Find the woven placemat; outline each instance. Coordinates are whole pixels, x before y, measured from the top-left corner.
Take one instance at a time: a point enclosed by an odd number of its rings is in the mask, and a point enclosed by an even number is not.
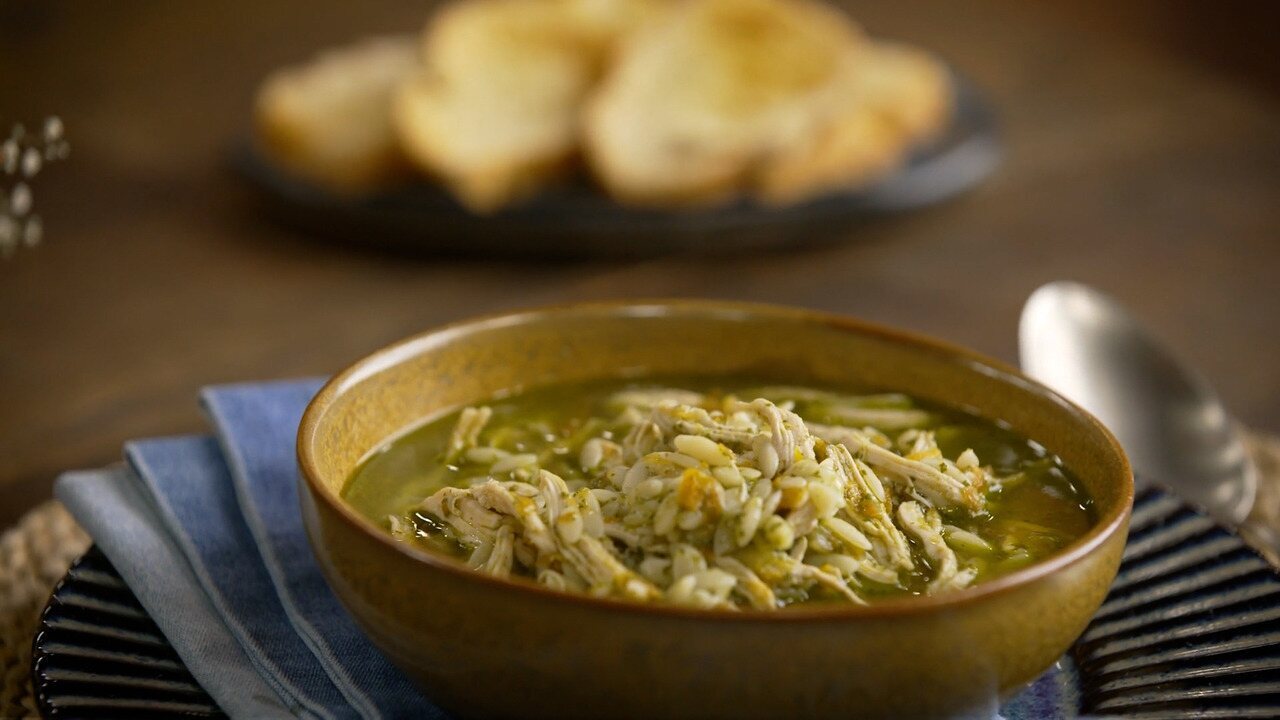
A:
[[[31,647],[39,616],[54,586],[65,574],[70,564],[90,546],[90,540],[59,502],[50,500],[30,511],[13,527],[0,536],[0,670],[3,674],[0,690],[0,718],[37,718],[31,687]]]
[[[90,539],[57,501],[49,501],[27,513],[16,526],[6,531],[0,539],[0,669],[3,673],[3,685],[0,689],[0,718],[38,718],[30,682],[31,647],[39,616],[55,584],[61,579],[72,562],[90,546]],[[1252,436],[1250,448],[1258,467],[1261,480],[1257,502],[1247,525],[1241,529],[1242,537],[1258,546],[1276,548],[1274,539],[1280,536],[1280,438]],[[1264,550],[1272,564],[1280,566],[1280,556]]]
[[[1254,506],[1246,523],[1239,528],[1240,536],[1260,551],[1272,565],[1280,567],[1280,515],[1280,437],[1272,436],[1251,435],[1246,438],[1259,475],[1258,491]]]

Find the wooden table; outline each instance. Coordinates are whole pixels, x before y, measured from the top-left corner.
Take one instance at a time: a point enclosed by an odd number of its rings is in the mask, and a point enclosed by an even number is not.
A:
[[[361,34],[416,28],[424,14],[417,4],[393,2],[82,3],[45,1],[0,4],[0,122],[60,114],[73,145],[72,158],[35,179],[36,207],[45,220],[46,243],[0,263],[0,528],[44,496],[59,470],[113,462],[126,438],[201,430],[194,394],[203,384],[327,373],[388,341],[447,320],[494,310],[584,298],[698,296],[761,300],[833,310],[930,333],[1013,361],[1018,310],[1031,289],[1060,277],[1086,281],[1119,296],[1218,385],[1233,411],[1253,427],[1280,431],[1280,202],[1280,116],[1275,97],[1158,48],[1082,22],[1067,22],[1052,8],[1005,0],[857,3],[855,12],[873,32],[934,47],[984,86],[1002,110],[1010,147],[1006,164],[986,185],[960,200],[920,213],[848,229],[845,243],[811,250],[741,257],[667,257],[638,262],[539,264],[395,257],[318,243],[267,222],[224,162],[228,143],[243,129],[255,84],[268,69]]]

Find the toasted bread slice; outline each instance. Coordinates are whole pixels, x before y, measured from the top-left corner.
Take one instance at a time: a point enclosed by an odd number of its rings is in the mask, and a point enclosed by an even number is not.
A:
[[[644,204],[694,203],[718,200],[741,189],[761,161],[779,148],[789,146],[821,124],[832,111],[853,50],[860,44],[861,33],[847,16],[822,3],[809,0],[691,0],[624,40],[615,64],[584,110],[585,153],[596,178],[620,201]]]
[[[598,55],[607,55],[612,53],[615,43],[636,29],[660,17],[677,4],[677,0],[544,0],[562,5],[569,16],[570,20],[593,45]]]
[[[400,154],[390,121],[390,100],[394,89],[418,65],[416,44],[412,36],[370,39],[348,47],[325,52],[306,64],[283,69],[266,78],[257,95],[255,114],[258,139],[271,158],[294,173],[335,190],[346,192],[364,191],[389,183],[403,174],[407,165]]]
[[[882,176],[903,162],[913,148],[937,134],[948,123],[953,95],[947,68],[927,53],[898,43],[879,42],[867,44],[857,56],[842,99],[841,108],[828,125],[775,155],[763,165],[756,179],[757,194],[769,203],[789,203],[835,189],[862,186]]]
[[[949,71],[943,62],[927,52],[906,44],[882,41],[869,45],[863,61],[857,64],[854,79],[854,96],[860,96],[889,122],[903,131],[913,143],[923,142],[938,134],[949,122],[953,101],[953,93]]]
[[[476,0],[447,7],[429,27],[423,45],[425,69],[403,84],[395,99],[395,126],[406,153],[425,170],[443,179],[465,205],[478,212],[491,211],[520,197],[569,166],[578,150],[578,106],[599,75],[604,53],[615,34],[642,17],[652,0]]]

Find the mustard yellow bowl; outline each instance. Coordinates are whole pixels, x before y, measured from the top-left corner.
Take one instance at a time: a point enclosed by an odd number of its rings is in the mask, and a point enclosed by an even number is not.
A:
[[[311,543],[331,587],[376,644],[441,706],[464,717],[637,717],[924,717],[979,713],[1044,671],[1069,648],[1102,601],[1118,568],[1134,493],[1130,466],[1112,435],[1086,412],[999,362],[938,342],[840,317],[796,309],[719,302],[660,301],[622,304],[584,304],[476,319],[424,333],[378,351],[335,376],[313,400],[302,420],[298,439],[302,508]],[[457,561],[395,541],[344,503],[339,493],[359,461],[387,438],[427,415],[488,398],[499,391],[628,374],[729,375],[766,373],[793,381],[902,390],[925,400],[999,419],[1062,458],[1095,501],[1097,523],[1066,550],[1014,573],[952,594],[886,600],[867,606],[800,607],[772,613],[695,610],[558,593],[521,580],[498,579],[472,571]]]

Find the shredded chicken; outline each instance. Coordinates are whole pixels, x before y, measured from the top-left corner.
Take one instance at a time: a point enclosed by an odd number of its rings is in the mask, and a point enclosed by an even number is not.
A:
[[[930,592],[956,587],[965,587],[974,577],[969,573],[961,573],[955,552],[946,544],[941,532],[941,522],[936,511],[931,508],[925,512],[916,501],[907,501],[898,506],[898,516],[904,527],[921,542],[926,553],[934,565],[934,576],[929,585]]]
[[[974,511],[982,509],[984,502],[982,490],[972,479],[957,470],[953,473],[940,469],[939,465],[949,470],[956,467],[946,465],[939,455],[929,459],[938,461],[938,465],[900,455],[873,442],[867,434],[848,427],[811,424],[810,428],[817,435],[828,442],[842,444],[861,457],[869,465],[891,473],[907,481],[911,487],[928,497],[935,505],[948,506],[962,506]]]
[[[469,407],[463,410],[456,426],[448,441],[445,458],[446,462],[453,462],[463,455],[467,450],[476,446],[481,432],[492,416],[492,410],[488,407],[475,408]]]

